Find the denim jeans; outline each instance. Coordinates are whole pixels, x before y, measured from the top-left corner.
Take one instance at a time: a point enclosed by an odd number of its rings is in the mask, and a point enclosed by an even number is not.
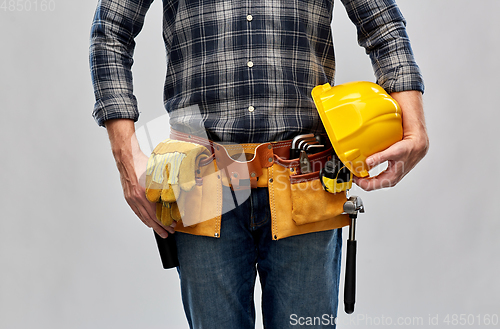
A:
[[[262,290],[262,309],[264,328],[269,329],[306,327],[311,328],[335,328],[334,321],[337,313],[341,250],[341,229],[299,235],[273,241],[271,231],[271,220],[267,188],[252,189],[249,197],[237,207],[223,214],[221,226],[221,238],[198,236],[176,232],[179,263],[178,271],[180,278],[183,304],[190,328],[201,329],[247,329],[255,327],[254,287],[258,271]],[[224,202],[229,203],[234,201],[229,189],[225,187]]]

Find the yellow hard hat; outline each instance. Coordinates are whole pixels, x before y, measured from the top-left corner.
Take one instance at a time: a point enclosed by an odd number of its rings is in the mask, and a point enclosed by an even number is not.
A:
[[[349,169],[355,175],[359,177],[367,177],[369,169],[365,161],[367,157],[383,150],[402,139],[403,134],[401,109],[398,103],[386,93],[384,89],[375,83],[360,81],[346,83],[332,87],[328,83],[315,87],[312,91],[312,96],[331,142],[339,158]]]

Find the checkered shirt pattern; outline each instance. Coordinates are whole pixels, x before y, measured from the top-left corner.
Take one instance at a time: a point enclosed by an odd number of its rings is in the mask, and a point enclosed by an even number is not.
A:
[[[168,62],[164,91],[164,105],[170,116],[170,123],[173,128],[183,131],[204,129],[212,140],[242,143],[292,139],[296,134],[324,131],[311,96],[311,91],[316,85],[334,82],[335,64],[331,28],[334,0],[163,0],[163,33]],[[96,100],[93,116],[100,126],[107,120],[117,118],[138,119],[137,101],[133,94],[131,66],[133,62],[134,40],[143,26],[145,15],[151,4],[152,0],[99,0],[91,31],[90,64]],[[409,90],[423,90],[423,81],[418,67],[415,62],[405,27],[405,21],[394,0],[342,0],[350,18],[357,27],[359,42],[370,56],[378,83],[389,92]]]

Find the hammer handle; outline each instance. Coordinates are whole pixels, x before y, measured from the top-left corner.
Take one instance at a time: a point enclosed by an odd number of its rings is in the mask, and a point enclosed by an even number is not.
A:
[[[164,239],[157,234],[157,233],[153,231],[154,233],[163,267],[165,269],[173,268],[179,265],[179,262],[177,256],[177,249],[174,234],[169,234],[167,238]]]
[[[344,294],[344,308],[346,313],[350,314],[354,312],[355,297],[356,277],[356,258],[357,240],[347,240],[346,263],[345,279]]]

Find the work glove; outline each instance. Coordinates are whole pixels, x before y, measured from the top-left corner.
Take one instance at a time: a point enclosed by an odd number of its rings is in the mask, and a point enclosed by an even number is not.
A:
[[[181,219],[182,215],[177,204],[182,192],[189,192],[196,184],[195,177],[201,160],[210,156],[210,151],[205,147],[201,145],[188,142],[167,139],[157,145],[151,154],[148,161],[146,173],[146,196],[149,201],[156,202],[156,217],[164,226],[168,226],[172,224],[173,220],[177,221]]]

